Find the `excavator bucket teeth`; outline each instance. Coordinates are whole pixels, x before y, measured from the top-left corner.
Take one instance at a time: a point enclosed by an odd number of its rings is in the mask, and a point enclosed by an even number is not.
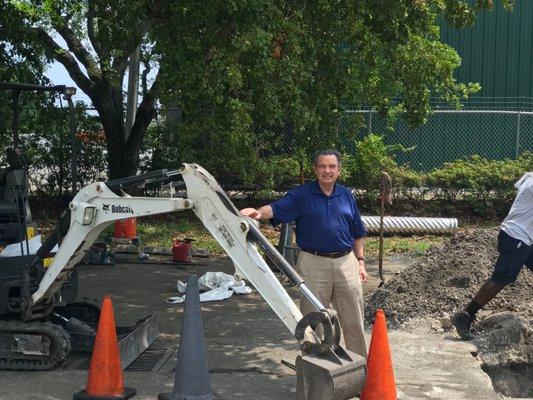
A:
[[[356,397],[362,390],[366,377],[366,363],[364,358],[347,350],[345,356],[337,358],[336,360],[316,354],[310,354],[302,356],[298,356],[296,360],[297,384],[296,396],[297,400],[346,400]]]

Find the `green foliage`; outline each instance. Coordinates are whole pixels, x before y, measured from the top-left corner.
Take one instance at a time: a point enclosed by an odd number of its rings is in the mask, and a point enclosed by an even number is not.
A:
[[[300,166],[297,155],[262,154],[258,149],[254,149],[242,138],[240,151],[235,149],[239,149],[239,143],[229,141],[208,129],[201,138],[197,138],[192,134],[189,127],[178,124],[169,124],[165,126],[152,126],[148,131],[145,146],[145,158],[142,163],[144,171],[162,168],[178,168],[184,162],[193,162],[201,165],[216,176],[217,180],[226,188],[243,188],[268,191],[274,189],[286,188],[290,187],[299,181]]]
[[[14,51],[21,57],[43,61],[57,61],[63,65],[72,79],[91,100],[100,117],[107,141],[107,161],[104,165],[109,167],[109,172],[114,178],[136,173],[139,165],[139,154],[146,129],[155,115],[155,105],[158,94],[156,82],[151,82],[147,76],[156,59],[150,42],[147,38],[150,12],[158,13],[153,3],[142,0],[89,1],[81,0],[6,0],[0,6],[0,53],[3,47]],[[138,47],[142,47],[142,58],[146,73],[141,76],[142,98],[136,111],[134,126],[126,133],[125,120],[125,97],[123,91],[123,84],[129,57]]]
[[[41,97],[30,92],[22,96],[19,133],[20,145],[29,173],[29,178],[33,194],[40,196],[58,196],[71,195],[71,138],[68,109],[55,106],[51,101],[44,103],[38,102]],[[77,149],[77,183],[78,189],[100,178],[105,180],[106,162],[106,150],[105,139],[97,117],[88,115],[84,107],[78,103],[74,111],[74,115],[76,130],[75,140]],[[12,146],[12,141],[8,140],[7,146]],[[1,162],[5,163],[4,159],[0,157]]]
[[[371,134],[356,143],[355,155],[347,156],[343,166],[347,173],[345,180],[350,186],[369,191],[374,191],[379,190],[382,170],[391,173],[398,173],[406,183],[415,183],[415,174],[404,167],[399,167],[395,160],[395,155],[399,152],[411,151],[400,145],[386,145],[383,140],[382,136],[375,134]]]
[[[468,25],[478,8],[462,7],[463,1],[453,0],[379,2],[367,0],[357,3],[322,0],[299,6],[292,3],[255,0],[240,2],[162,2],[151,36],[160,55],[163,104],[178,106],[184,111],[184,122],[175,132],[180,137],[175,147],[196,159],[213,159],[213,163],[250,181],[250,165],[261,165],[259,159],[276,155],[281,138],[272,134],[271,126],[291,126],[291,149],[299,149],[299,153],[286,151],[292,159],[305,160],[319,148],[337,148],[345,151],[345,142],[355,142],[355,136],[345,137],[339,128],[339,120],[345,108],[374,107],[391,118],[406,118],[413,127],[424,123],[430,111],[428,98],[431,93],[458,107],[461,100],[480,89],[477,84],[459,84],[452,75],[460,63],[460,59],[454,49],[439,42],[437,19],[443,15],[457,25]],[[221,161],[220,155],[228,156]]]
[[[466,159],[447,163],[441,168],[432,171],[428,173],[425,180],[427,185],[437,191],[438,195],[448,201],[464,200],[474,206],[480,212],[485,209],[494,201],[507,203],[512,200],[516,192],[514,184],[523,174],[533,168],[533,153],[525,152],[517,160],[488,160],[476,155]]]
[[[137,231],[145,247],[162,247],[170,249],[172,245],[172,239],[194,238],[193,248],[207,250],[213,255],[221,255],[225,254],[223,249],[197,218],[193,215],[183,212],[174,217],[169,215],[153,218],[138,218],[137,223]],[[420,255],[426,252],[430,247],[440,244],[445,240],[443,236],[411,236],[407,237],[389,236],[384,242],[384,256],[390,256],[403,254]],[[365,241],[365,250],[368,258],[377,258],[379,253],[379,239],[375,237],[367,237]],[[279,231],[263,226],[262,231],[273,245],[279,244]],[[112,236],[112,228],[102,234],[101,237]]]
[[[37,60],[54,59],[62,63],[74,80],[89,96],[98,112],[107,138],[108,164],[112,177],[135,173],[138,167],[175,166],[184,161],[199,162],[218,176],[235,178],[244,185],[268,187],[283,176],[283,184],[298,176],[301,167],[308,168],[307,158],[318,148],[336,148],[342,151],[355,140],[356,128],[347,136],[339,127],[339,120],[347,108],[373,107],[392,119],[403,117],[414,127],[424,123],[430,111],[429,100],[430,93],[458,107],[461,100],[478,90],[479,85],[458,83],[453,75],[461,60],[451,47],[440,43],[437,20],[442,16],[458,27],[473,23],[478,10],[492,8],[492,0],[478,0],[474,6],[463,0],[410,0],[386,1],[364,0],[359,2],[322,0],[302,4],[267,0],[219,1],[73,0],[7,0],[0,7],[0,43],[6,43],[23,58],[35,51]],[[136,122],[130,132],[125,132],[123,82],[129,56],[140,44],[146,68],[160,68],[150,89],[147,75],[142,76],[143,98],[136,116]],[[149,123],[153,117],[156,98],[168,108],[179,107],[184,113],[183,123],[150,132],[148,142],[143,144]],[[357,166],[358,176],[368,187],[376,181],[374,171],[384,167],[392,168],[385,155],[378,153],[379,161],[369,160],[370,170]],[[290,127],[290,138],[276,134],[275,126]],[[63,49],[53,39],[60,35],[68,47]],[[62,178],[57,177],[55,187],[61,186]]]
[[[22,31],[17,29],[20,22],[21,14],[10,8],[5,2],[0,2],[0,82],[39,84],[45,84],[49,81],[42,75],[45,68],[46,61],[39,47],[28,44],[29,37]],[[0,89],[0,146],[5,147],[12,146],[13,97],[11,91]],[[19,103],[31,108],[45,107],[53,101],[52,97],[48,94],[28,95],[22,92],[19,98]],[[28,111],[21,108],[21,120]],[[32,123],[26,122],[27,126]]]
[[[517,159],[489,160],[476,155],[446,163],[442,166],[427,173],[416,172],[405,165],[398,165],[395,159],[398,152],[411,150],[398,146],[386,145],[380,135],[369,135],[356,143],[356,154],[346,156],[343,164],[344,174],[341,178],[351,187],[358,189],[358,199],[362,204],[376,205],[379,194],[382,171],[388,172],[392,180],[392,193],[395,203],[405,203],[409,203],[419,211],[434,204],[437,212],[445,212],[450,214],[469,213],[475,216],[499,216],[508,209],[516,193],[514,184],[525,172],[533,170],[533,152],[524,152]]]
[[[138,219],[137,232],[145,247],[160,247],[171,248],[174,238],[182,240],[185,238],[194,238],[193,247],[195,248],[208,250],[211,254],[224,254],[224,251],[218,243],[207,230],[196,216],[190,212],[187,211],[180,213],[176,217],[168,215],[159,217],[159,216],[148,218],[146,217]]]
[[[27,148],[29,153],[28,162],[30,169],[30,179],[34,194],[48,196],[72,196],[72,186],[70,140],[70,133],[63,131],[58,132],[42,131],[35,135],[27,135],[30,142],[34,137],[41,146],[37,148],[28,144]],[[106,155],[104,139],[94,131],[88,131],[87,139],[81,140],[78,134],[76,139],[77,155],[76,161],[77,183],[77,190],[90,183],[100,180],[107,180],[106,173]]]
[[[384,247],[384,253],[385,257],[403,255],[407,254],[415,256],[419,256],[425,253],[429,248],[443,243],[446,239],[442,236],[413,236],[387,236],[383,243]],[[375,237],[367,237],[365,240],[365,253],[368,259],[369,258],[379,257],[379,238]]]
[[[180,160],[206,160],[217,172],[238,174],[247,183],[258,182],[260,172],[265,174],[264,158],[275,161],[280,157],[301,163],[319,148],[344,148],[344,142],[354,142],[355,137],[344,137],[338,128],[340,115],[345,108],[373,107],[392,118],[403,117],[414,127],[424,123],[430,111],[428,103],[430,92],[454,105],[480,88],[476,84],[459,84],[452,75],[461,62],[455,50],[439,42],[437,19],[442,15],[458,27],[472,24],[478,10],[492,7],[492,1],[480,0],[474,7],[461,0],[400,0],[392,2],[365,0],[359,2],[320,0],[307,4],[262,0],[248,0],[237,2],[200,1],[92,0],[9,0],[3,3],[0,22],[2,38],[21,53],[28,48],[63,63],[71,76],[92,100],[100,116],[107,138],[110,173],[114,176],[136,172],[147,126],[154,115],[153,106],[158,97],[164,105],[182,108],[185,116],[183,124],[176,128],[176,140],[170,145]],[[129,54],[141,44],[145,66],[160,68],[149,91],[147,76],[143,76],[143,103],[139,107],[134,127],[126,141],[125,136],[122,84]],[[288,157],[277,151],[281,140],[268,128],[288,124],[293,132]],[[63,38],[69,48],[62,48],[53,40],[57,34]],[[165,158],[153,151],[155,165]],[[268,170],[266,180],[275,172]]]

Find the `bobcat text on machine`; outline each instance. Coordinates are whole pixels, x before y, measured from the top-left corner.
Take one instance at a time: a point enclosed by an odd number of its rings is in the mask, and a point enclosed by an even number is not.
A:
[[[0,367],[9,368],[18,358],[27,364],[33,359],[46,358],[46,365],[52,368],[66,357],[69,335],[61,325],[50,322],[52,316],[58,317],[60,308],[65,306],[63,296],[65,285],[86,253],[105,228],[117,220],[187,210],[192,210],[229,255],[235,265],[236,275],[246,278],[258,291],[285,325],[295,336],[301,345],[302,355],[296,359],[298,399],[348,399],[358,394],[365,380],[365,359],[341,347],[340,342],[340,325],[334,310],[328,309],[315,297],[298,274],[261,233],[252,220],[242,216],[212,176],[198,164],[184,164],[180,170],[162,170],[109,182],[96,182],[80,190],[71,202],[68,209],[62,216],[57,227],[34,256],[28,256],[27,264],[20,267],[19,288],[2,294],[4,299],[0,301],[0,311],[3,302],[9,303],[10,321],[0,322]],[[122,197],[112,191],[142,182],[179,180],[186,182],[187,198],[139,197]],[[315,307],[317,311],[303,316],[259,252],[259,247]],[[57,242],[60,246],[51,265],[44,270],[41,263]],[[46,325],[53,334],[25,327],[37,322]],[[320,324],[324,333],[319,337],[315,331]],[[83,321],[73,329],[83,330]],[[11,364],[1,363],[7,358],[11,360]],[[68,323],[69,318],[59,315]],[[14,321],[13,315],[18,315],[18,320]],[[14,327],[10,332],[8,322]]]

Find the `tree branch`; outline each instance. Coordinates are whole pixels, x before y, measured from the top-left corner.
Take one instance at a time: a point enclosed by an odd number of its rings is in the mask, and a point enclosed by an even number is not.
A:
[[[89,39],[98,57],[102,60],[102,48],[99,42],[96,37],[94,27],[95,22],[94,18],[95,10],[94,1],[89,0],[88,4],[87,19],[87,30]]]
[[[89,97],[93,94],[94,85],[88,77],[87,78],[80,68],[75,58],[66,50],[59,46],[49,34],[42,28],[31,28],[45,48],[52,54],[52,57],[62,64],[66,69],[71,77]]]
[[[141,60],[144,66],[144,69],[141,76],[141,79],[142,93],[144,97],[148,92],[148,88],[147,79],[148,75],[151,71],[150,58],[146,57],[142,54],[141,55]]]
[[[134,30],[131,31],[136,32],[140,32],[140,35],[131,35],[128,41],[123,45],[123,51],[121,55],[116,57],[113,62],[113,69],[117,70],[126,70],[128,60],[131,55],[135,50],[141,43],[144,36],[148,30],[148,23],[145,19],[145,21],[140,22]]]
[[[83,45],[79,39],[69,27],[65,24],[52,23],[53,27],[64,39],[69,49],[83,65],[86,69],[90,78],[94,82],[101,80],[101,72],[95,59]]]

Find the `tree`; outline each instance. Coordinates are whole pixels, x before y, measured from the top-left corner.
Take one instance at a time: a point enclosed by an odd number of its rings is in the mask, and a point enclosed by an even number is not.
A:
[[[48,56],[62,63],[76,83],[91,99],[99,114],[106,134],[109,157],[110,175],[114,178],[135,173],[139,163],[139,153],[146,130],[155,113],[155,102],[160,97],[164,105],[178,105],[185,113],[184,123],[175,128],[180,140],[180,158],[203,159],[226,170],[249,174],[252,166],[261,164],[261,156],[281,140],[267,127],[285,123],[294,133],[292,146],[307,154],[315,148],[342,144],[337,122],[344,109],[371,106],[392,117],[401,115],[415,126],[424,122],[430,111],[429,98],[433,94],[455,104],[478,88],[475,84],[457,83],[452,74],[461,61],[452,48],[439,42],[437,19],[443,16],[456,25],[472,24],[477,9],[492,7],[492,0],[477,0],[473,7],[463,0],[319,0],[312,2],[299,2],[268,0],[215,1],[139,0],[9,0],[8,7],[19,16],[19,24],[14,28],[13,42],[22,36],[42,46]],[[145,81],[142,100],[129,136],[125,140],[123,82],[129,55],[142,43],[146,62],[157,60],[159,71],[150,89]],[[68,49],[60,46],[54,35],[62,36]]]
[[[164,70],[162,98],[164,104],[178,104],[184,110],[185,120],[179,127],[178,144],[182,151],[226,171],[245,177],[253,173],[255,165],[262,161],[265,154],[274,155],[272,149],[287,144],[279,133],[268,127],[283,125],[285,130],[290,128],[292,140],[288,156],[296,149],[305,157],[320,147],[339,147],[355,140],[356,129],[346,133],[339,130],[339,118],[344,115],[344,110],[371,107],[392,118],[403,117],[414,127],[425,122],[430,112],[430,96],[439,97],[458,107],[461,100],[479,89],[479,85],[458,83],[453,75],[461,60],[454,49],[439,41],[438,19],[443,17],[458,27],[473,24],[477,9],[493,7],[491,0],[479,1],[473,6],[462,0],[374,0],[342,1],[321,0],[307,2],[244,0],[239,2],[198,1],[178,2],[169,0],[160,5],[162,11],[153,32]],[[257,167],[259,181],[264,170]]]
[[[71,77],[91,100],[98,113],[105,132],[108,154],[109,173],[111,178],[115,178],[135,174],[139,163],[139,151],[147,128],[154,117],[158,83],[157,76],[149,89],[144,75],[142,100],[137,109],[134,123],[130,132],[125,132],[123,81],[127,70],[129,56],[140,44],[145,44],[149,21],[147,1],[88,1],[25,0],[8,2],[5,6],[11,15],[16,15],[18,24],[10,29],[12,43],[34,43],[44,50],[46,56],[59,62],[65,67]],[[149,48],[145,47],[144,58],[149,59],[151,55]],[[59,36],[68,48],[63,48]]]
[[[43,56],[42,51],[37,51],[29,46],[26,38],[23,33],[14,29],[17,25],[20,16],[9,12],[6,4],[0,2],[0,82],[22,82],[36,84],[48,84],[47,79],[42,75],[47,61]],[[0,90],[0,144],[5,147],[13,146],[12,139],[13,101],[12,92],[8,90]],[[25,96],[21,94],[22,100],[29,101],[31,107],[46,107],[50,102],[50,96],[42,93],[35,96]],[[25,113],[24,108],[20,112]]]

